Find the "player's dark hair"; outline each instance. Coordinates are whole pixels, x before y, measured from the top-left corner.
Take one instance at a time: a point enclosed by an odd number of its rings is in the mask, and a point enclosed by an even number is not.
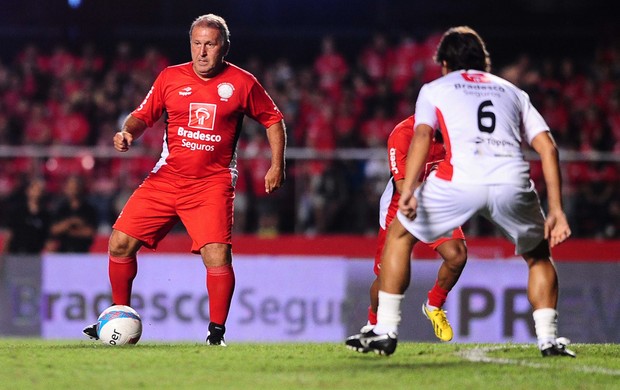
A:
[[[491,64],[490,56],[487,50],[484,42],[477,32],[467,26],[460,26],[451,28],[445,32],[437,48],[435,56],[435,61],[440,64],[446,63],[447,67],[450,71],[465,69],[472,69],[490,72]]]
[[[190,27],[189,34],[191,40],[193,30],[196,26],[209,27],[217,29],[220,31],[220,35],[222,39],[222,42],[225,48],[225,52],[228,52],[230,45],[230,32],[225,19],[220,16],[213,14],[206,14],[198,17],[194,20]]]

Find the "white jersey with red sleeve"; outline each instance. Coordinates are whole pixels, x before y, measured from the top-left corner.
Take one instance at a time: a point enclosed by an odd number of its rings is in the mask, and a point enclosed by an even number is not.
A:
[[[234,65],[226,62],[223,71],[210,80],[203,80],[196,75],[192,67],[192,62],[182,64],[168,67],[161,72],[141,105],[133,111],[131,115],[142,120],[150,127],[163,115],[166,114],[166,129],[161,157],[151,172],[159,174],[172,174],[187,178],[202,178],[216,174],[233,174],[236,178],[236,148],[244,115],[250,116],[267,128],[283,119],[283,116],[265,90],[253,75]]]
[[[488,185],[495,184],[526,184],[529,180],[529,163],[525,161],[521,147],[522,133],[529,144],[537,134],[550,130],[543,118],[531,103],[527,94],[506,80],[486,72],[461,70],[450,73],[423,86],[416,101],[416,127],[420,124],[426,124],[434,128],[441,128],[447,157],[438,166],[437,177],[446,180],[456,182]]]

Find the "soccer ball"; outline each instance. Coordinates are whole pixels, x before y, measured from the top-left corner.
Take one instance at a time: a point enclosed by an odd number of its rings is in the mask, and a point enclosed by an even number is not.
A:
[[[128,306],[122,305],[114,305],[103,311],[98,318],[97,334],[102,344],[115,346],[129,344],[136,344],[140,339],[142,332],[142,324],[140,316],[135,310]]]

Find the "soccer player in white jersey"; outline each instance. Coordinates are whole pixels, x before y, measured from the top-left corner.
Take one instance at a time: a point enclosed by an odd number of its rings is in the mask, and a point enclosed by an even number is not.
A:
[[[348,339],[346,344],[357,343],[357,351],[390,355],[396,350],[401,303],[409,283],[411,249],[418,241],[429,242],[448,235],[475,215],[481,215],[494,223],[515,245],[515,253],[523,256],[529,269],[527,291],[532,307],[538,346],[543,356],[576,356],[567,346],[569,340],[557,336],[558,277],[549,250],[565,240],[572,234],[562,206],[558,150],[545,121],[531,103],[526,93],[510,83],[490,73],[490,57],[480,36],[471,28],[462,26],[449,29],[438,44],[435,60],[442,66],[442,77],[423,86],[416,102],[415,131],[408,155],[404,184],[397,217],[390,226],[382,260],[377,324],[373,330]],[[540,155],[547,192],[548,212],[544,214],[521,149],[522,140],[526,142]],[[415,188],[417,178],[425,162],[435,127],[441,129],[447,156],[424,183]]]

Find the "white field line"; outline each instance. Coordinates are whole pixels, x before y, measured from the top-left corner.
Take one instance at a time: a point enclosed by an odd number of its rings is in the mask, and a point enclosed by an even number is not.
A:
[[[523,348],[523,346],[518,346],[479,347],[459,352],[458,355],[470,361],[475,362],[516,365],[535,368],[552,369],[557,368],[551,365],[543,363],[537,363],[518,360],[514,359],[496,358],[487,356],[487,352],[500,349],[509,348]],[[615,376],[620,376],[620,370],[608,369],[608,368],[592,366],[564,366],[574,371],[586,373],[594,373]]]

